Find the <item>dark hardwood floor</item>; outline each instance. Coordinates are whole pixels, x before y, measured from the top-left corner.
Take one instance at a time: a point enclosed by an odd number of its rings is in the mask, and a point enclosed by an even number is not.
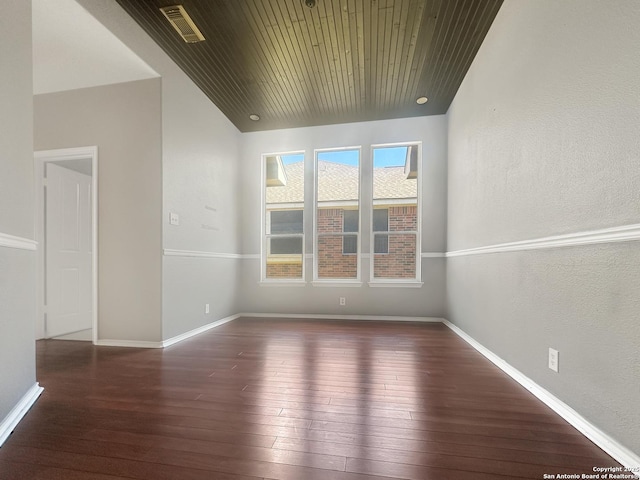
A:
[[[109,480],[118,478],[182,480],[199,479],[234,480],[276,479],[297,480],[354,480],[395,478],[425,480],[543,479],[543,474],[591,474],[593,466],[618,466],[611,458],[441,324],[240,319],[163,350],[98,347],[83,342],[39,341],[37,347],[37,378],[46,391],[0,450],[0,478],[4,480],[29,479],[64,480],[86,479]]]

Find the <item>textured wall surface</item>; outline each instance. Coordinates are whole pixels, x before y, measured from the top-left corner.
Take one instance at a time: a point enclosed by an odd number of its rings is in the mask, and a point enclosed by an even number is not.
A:
[[[640,137],[637,130],[640,119],[640,99],[637,80],[640,69],[638,17],[640,5],[632,0],[610,2],[573,0],[560,2],[541,0],[505,2],[450,110],[449,175],[454,177],[449,194],[449,250],[454,250],[638,222],[640,215]]]
[[[160,78],[35,96],[35,149],[42,150],[98,145],[98,235],[99,339],[157,341],[161,340],[161,221],[162,191],[161,168],[161,86]]]
[[[31,28],[31,3],[18,0],[3,1],[3,13],[0,17],[0,166],[0,233],[30,239],[34,238],[33,142]],[[0,246],[0,423],[35,382],[35,270],[36,252]]]
[[[637,132],[640,118],[640,29],[640,3],[633,1],[505,1],[449,112],[448,251],[640,223],[640,137]],[[449,318],[472,336],[635,452],[640,452],[640,322],[640,242],[630,242],[448,258],[447,267]],[[549,346],[560,351],[560,373],[554,373],[546,367]]]

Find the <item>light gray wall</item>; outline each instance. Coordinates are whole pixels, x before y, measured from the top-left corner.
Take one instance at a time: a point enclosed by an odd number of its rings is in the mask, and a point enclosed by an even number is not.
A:
[[[161,79],[151,79],[140,81],[34,96],[35,149],[42,150],[98,145],[98,178],[99,312],[98,339],[156,341],[161,340],[161,237],[162,191],[161,146]]]
[[[0,44],[0,78],[2,84],[0,91],[0,107],[1,122],[0,134],[2,162],[0,166],[0,232],[26,238],[34,239],[33,198],[34,194],[33,173],[33,161],[29,161],[24,157],[27,151],[31,157],[33,122],[31,91],[32,86],[31,15],[30,2],[11,0],[5,5],[7,9],[0,19],[0,34],[3,41]]]
[[[640,223],[640,137],[637,132],[640,118],[640,56],[640,4],[634,0],[610,2],[588,0],[506,0],[448,112],[449,122],[448,251]],[[632,450],[640,453],[640,349],[640,243],[632,242],[519,252],[454,257],[447,259],[448,317],[466,332]],[[554,373],[546,367],[549,346],[560,351],[560,373]]]
[[[3,13],[0,17],[0,68],[0,135],[0,233],[30,239],[34,239],[33,173],[32,67],[31,38],[31,3],[20,0],[3,1]],[[0,246],[0,424],[17,403],[35,383],[35,270],[36,252]]]
[[[163,236],[165,249],[202,252],[210,254],[239,254],[239,217],[238,166],[240,133],[194,85],[181,73],[163,77],[163,154],[164,196]],[[163,263],[163,338],[167,339],[225,317],[237,313],[237,295],[239,260],[234,258],[218,258],[165,256]],[[180,222],[178,226],[169,224],[169,213],[178,213]],[[205,304],[210,304],[210,312],[205,314]]]
[[[101,0],[79,0],[78,2],[102,23],[162,77],[162,240],[164,249],[229,254],[238,253],[240,230],[239,215],[238,168],[240,133],[212,103],[116,2],[105,2]],[[222,258],[196,258],[180,256],[164,257],[162,264],[162,338],[167,339],[237,312],[236,294],[238,285],[237,278],[240,266],[236,259]],[[180,226],[169,225],[169,212],[177,213],[180,218]],[[211,311],[207,316],[204,312],[205,303],[210,303]]]
[[[422,176],[422,252],[444,252],[446,239],[446,116],[428,117],[292,129],[243,134],[241,167],[242,247],[245,254],[255,255],[260,253],[261,236],[261,154],[292,151],[305,151],[305,201],[310,206],[313,201],[313,173],[314,149],[338,147],[362,146],[362,164],[370,162],[370,144],[423,141]],[[240,309],[244,312],[418,316],[444,316],[445,261],[441,258],[422,258],[422,288],[371,288],[366,283],[369,278],[369,259],[362,260],[362,274],[363,286],[354,288],[314,287],[309,282],[312,278],[312,262],[307,258],[306,271],[307,283],[305,287],[260,286],[260,258],[243,259]],[[368,225],[369,217],[365,213],[370,205],[371,178],[363,177],[362,225]],[[305,219],[306,245],[307,254],[313,251],[312,218],[308,214]],[[369,237],[367,229],[363,227],[363,251],[368,253]],[[338,301],[339,296],[345,296],[348,304],[340,308]]]

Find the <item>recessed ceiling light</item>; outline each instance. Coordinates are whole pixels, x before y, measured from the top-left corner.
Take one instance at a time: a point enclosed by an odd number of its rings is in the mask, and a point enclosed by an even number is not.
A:
[[[252,121],[258,121],[260,120],[260,116],[256,114],[250,114],[249,117]]]
[[[427,103],[428,99],[427,97],[423,96],[420,97],[416,99],[416,101],[417,104],[422,105],[426,103]]]

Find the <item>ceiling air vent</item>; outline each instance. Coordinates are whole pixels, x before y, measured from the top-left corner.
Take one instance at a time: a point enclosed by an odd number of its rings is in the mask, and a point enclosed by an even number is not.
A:
[[[161,8],[160,9],[166,18],[167,18],[175,29],[187,43],[194,43],[206,40],[193,21],[189,16],[182,5],[176,5]]]

